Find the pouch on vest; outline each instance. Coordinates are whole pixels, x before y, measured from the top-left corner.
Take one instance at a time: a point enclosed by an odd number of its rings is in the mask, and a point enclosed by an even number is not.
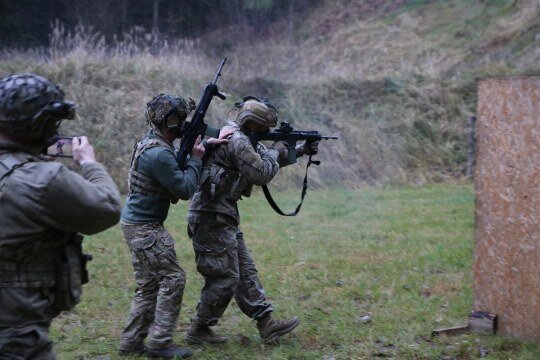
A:
[[[251,195],[252,187],[253,187],[245,177],[240,174],[236,180],[232,185],[229,192],[228,196],[227,196],[229,200],[233,201],[237,201],[243,196],[248,197]]]
[[[74,234],[69,244],[61,248],[56,263],[56,271],[57,275],[56,288],[56,295],[53,307],[59,311],[65,311],[73,309],[75,305],[79,303],[82,292],[82,285],[87,283],[89,279],[86,267],[88,261],[92,259],[92,255],[83,254],[82,249],[82,236],[78,234]]]

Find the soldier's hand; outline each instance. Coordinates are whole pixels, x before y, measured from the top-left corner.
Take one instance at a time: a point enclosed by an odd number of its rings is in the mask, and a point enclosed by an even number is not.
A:
[[[222,128],[220,131],[218,139],[214,138],[210,138],[206,140],[207,143],[211,145],[219,145],[228,143],[230,136],[236,131],[233,129],[228,129]]]
[[[318,140],[316,141],[311,141],[313,142],[307,141],[305,141],[303,145],[303,154],[308,155],[316,155],[318,152],[318,146],[319,142]]]
[[[203,144],[201,142],[201,136],[199,135],[195,142],[195,144],[191,152],[191,157],[202,159],[205,153],[205,148]]]
[[[280,160],[286,157],[287,157],[287,143],[283,141],[277,141],[273,143],[270,148],[278,151]]]
[[[86,136],[79,137],[74,137],[72,140],[72,151],[73,159],[81,165],[88,163],[96,162],[94,150],[92,146],[89,142]]]

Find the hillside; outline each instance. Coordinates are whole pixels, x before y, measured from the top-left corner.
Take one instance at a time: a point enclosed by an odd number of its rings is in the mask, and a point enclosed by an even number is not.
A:
[[[446,181],[463,177],[466,160],[466,129],[469,117],[475,113],[477,77],[540,74],[540,6],[536,0],[453,1],[432,1],[328,0],[290,19],[277,19],[264,35],[251,35],[248,28],[240,38],[232,30],[220,29],[199,39],[153,42],[139,29],[111,48],[97,35],[83,29],[70,33],[57,24],[49,49],[3,51],[0,74],[23,71],[35,71],[60,83],[68,95],[80,105],[80,121],[64,125],[65,134],[87,133],[95,144],[100,158],[109,167],[120,185],[125,182],[129,158],[133,144],[145,131],[143,116],[144,104],[160,91],[171,91],[198,99],[204,84],[210,80],[222,56],[229,59],[219,84],[228,97],[226,102],[213,102],[207,121],[216,124],[225,124],[228,108],[245,94],[265,95],[280,106],[280,118],[291,122],[297,129],[318,129],[324,133],[340,135],[340,141],[321,144],[321,166],[313,170],[311,180],[314,185],[356,187],[367,184]],[[288,186],[300,182],[302,164],[284,170],[277,180],[279,185]]]

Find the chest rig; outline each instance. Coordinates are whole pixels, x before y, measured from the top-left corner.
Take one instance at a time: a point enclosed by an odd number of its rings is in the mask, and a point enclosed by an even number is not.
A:
[[[129,193],[136,193],[164,200],[168,200],[174,203],[178,201],[167,189],[160,185],[158,181],[140,171],[139,170],[139,160],[141,155],[148,149],[156,147],[162,147],[171,148],[171,146],[161,139],[157,138],[151,138],[147,137],[136,144],[133,151],[130,163],[130,169],[128,179],[128,185]]]
[[[212,150],[206,165],[202,171],[200,187],[209,194],[210,200],[214,200],[220,194],[224,194],[230,201],[238,201],[242,196],[246,197],[250,196],[253,185],[233,166],[231,161],[227,160],[230,156],[226,150],[225,146]]]

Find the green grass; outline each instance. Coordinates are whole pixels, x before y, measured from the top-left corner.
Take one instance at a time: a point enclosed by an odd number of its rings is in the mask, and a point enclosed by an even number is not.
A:
[[[472,267],[474,195],[471,185],[438,185],[434,186],[378,189],[310,191],[299,217],[283,218],[274,213],[259,192],[249,199],[240,202],[242,225],[247,243],[254,257],[267,293],[276,310],[275,317],[300,316],[302,324],[276,346],[264,346],[259,339],[254,322],[243,315],[235,304],[231,304],[215,330],[231,337],[225,346],[194,348],[198,359],[365,359],[384,356],[402,359],[478,358],[480,349],[487,350],[489,359],[540,359],[540,347],[534,344],[492,336],[470,334],[432,339],[429,333],[436,328],[465,324],[472,305]],[[127,248],[118,226],[85,240],[85,250],[95,256],[90,265],[91,281],[84,289],[83,302],[73,311],[54,320],[51,333],[59,359],[117,359],[116,348],[135,287]],[[178,256],[187,274],[187,286],[175,341],[184,346],[183,333],[193,314],[203,280],[194,269],[192,248],[185,231],[186,203],[173,207],[166,225],[176,239]],[[291,209],[298,198],[297,192],[276,194],[279,203]],[[361,319],[370,315],[370,323]]]

